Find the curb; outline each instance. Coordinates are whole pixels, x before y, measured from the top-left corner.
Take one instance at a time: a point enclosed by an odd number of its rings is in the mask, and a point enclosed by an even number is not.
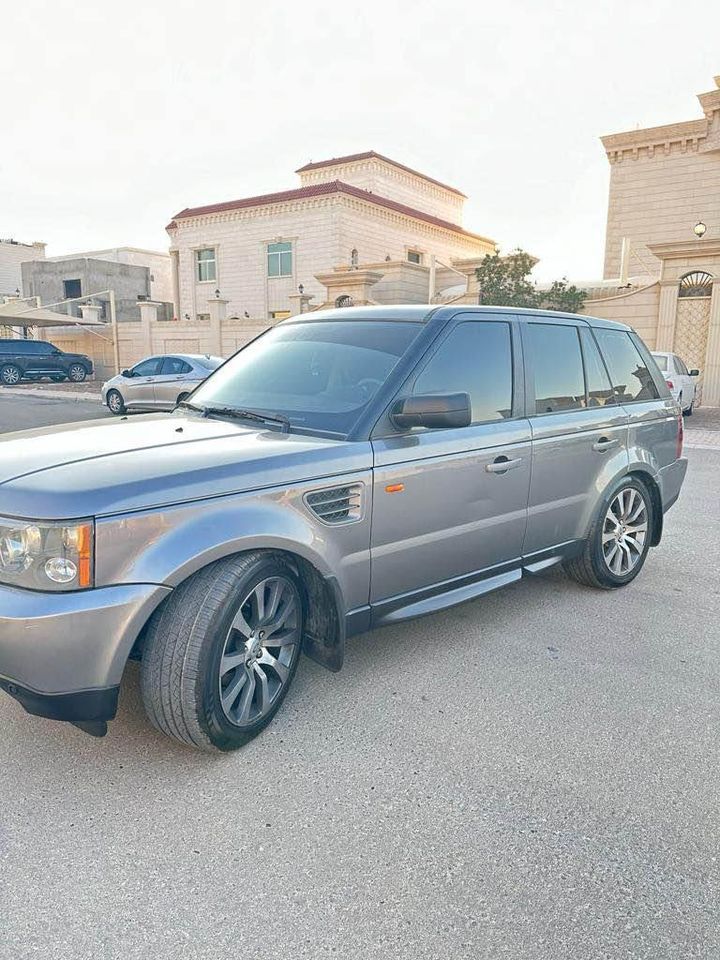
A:
[[[27,388],[16,389],[9,387],[2,387],[0,390],[0,398],[5,395],[20,397],[26,396],[70,400],[79,402],[86,401],[94,402],[92,401],[102,402],[102,397],[100,393],[83,393],[59,390],[47,390]]]

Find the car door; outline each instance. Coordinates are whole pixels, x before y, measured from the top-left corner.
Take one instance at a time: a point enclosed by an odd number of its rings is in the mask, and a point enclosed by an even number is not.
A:
[[[524,416],[520,348],[513,319],[506,315],[465,314],[459,315],[400,390],[398,396],[467,392],[471,398],[473,423],[464,428],[394,430],[388,418],[382,418],[373,435],[374,462],[371,597],[375,622],[399,618],[414,600],[471,587],[478,581],[512,568],[520,558],[525,530],[530,471],[530,427]]]
[[[682,406],[684,410],[688,409],[695,399],[695,382],[694,378],[690,376],[689,371],[684,361],[679,356],[675,355],[673,357],[677,373],[676,375],[679,381],[680,391],[682,398]]]
[[[193,368],[189,363],[180,357],[172,356],[165,356],[162,361],[162,365],[158,375],[154,380],[154,405],[158,407],[172,409],[176,404],[178,396],[185,392],[190,392],[195,386],[197,381],[193,379]]]
[[[530,317],[522,324],[527,380],[528,412],[532,435],[532,478],[530,486],[527,529],[524,552],[528,559],[559,547],[568,548],[586,535],[603,491],[617,474],[627,468],[628,414],[618,402],[592,332],[587,326],[562,318]]]
[[[163,357],[151,357],[140,362],[130,370],[131,376],[122,384],[121,391],[127,408],[139,407],[151,409],[155,403],[154,384],[162,364]]]

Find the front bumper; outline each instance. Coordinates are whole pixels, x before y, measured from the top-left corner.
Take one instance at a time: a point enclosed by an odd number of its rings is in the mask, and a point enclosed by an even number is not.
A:
[[[170,588],[152,584],[112,586],[73,593],[40,593],[0,586],[0,687],[18,700],[31,713],[52,718],[75,721],[112,719],[117,706],[117,690],[132,646],[151,613],[170,592]]]

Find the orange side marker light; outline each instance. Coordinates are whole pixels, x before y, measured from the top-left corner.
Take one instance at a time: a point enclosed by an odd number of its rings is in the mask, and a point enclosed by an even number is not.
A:
[[[385,493],[396,493],[404,491],[404,483],[397,483],[395,484],[390,484],[385,487]]]

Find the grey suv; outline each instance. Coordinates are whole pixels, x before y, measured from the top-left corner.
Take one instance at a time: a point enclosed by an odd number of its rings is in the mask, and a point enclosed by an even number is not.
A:
[[[32,713],[73,722],[90,733],[102,734],[116,711],[120,683],[128,658],[141,659],[142,696],[151,721],[165,733],[200,749],[230,750],[244,744],[270,722],[288,691],[302,651],[334,671],[341,668],[346,637],[448,607],[562,562],[570,576],[593,587],[618,588],[632,581],[661,537],[664,513],[677,499],[685,474],[681,413],[645,346],[632,329],[605,321],[554,313],[457,306],[349,308],[303,315],[278,324],[219,368],[176,411],[13,434],[0,442],[0,685]]]
[[[27,339],[18,339],[0,338],[0,383],[6,386],[13,386],[23,379],[38,379],[44,377],[60,382],[68,379],[73,382],[81,382],[93,373],[93,364],[90,358],[81,354],[63,352],[52,343]]]

